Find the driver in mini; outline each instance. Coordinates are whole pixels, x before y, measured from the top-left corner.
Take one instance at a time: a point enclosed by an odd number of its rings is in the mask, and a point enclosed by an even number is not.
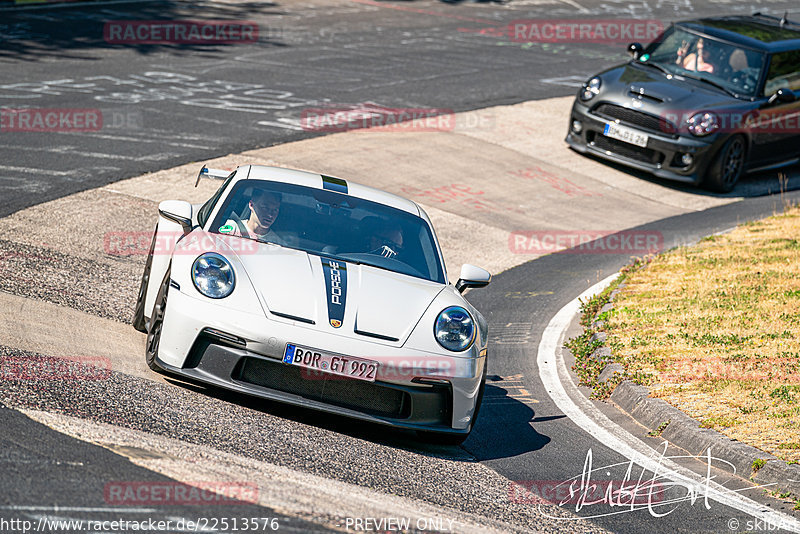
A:
[[[287,245],[286,240],[276,233],[271,227],[277,218],[280,210],[281,198],[278,193],[261,190],[256,190],[248,203],[250,214],[247,220],[243,220],[233,213],[232,218],[227,220],[224,226],[219,229],[220,233],[254,239],[259,241],[273,243],[283,246]]]
[[[699,38],[696,44],[696,51],[689,54],[690,43],[683,41],[681,46],[677,52],[676,64],[687,70],[714,74],[717,69],[714,63],[712,48],[701,38]]]

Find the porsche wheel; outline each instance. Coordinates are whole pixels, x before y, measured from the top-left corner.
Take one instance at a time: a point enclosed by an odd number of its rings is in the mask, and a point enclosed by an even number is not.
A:
[[[740,135],[736,135],[727,140],[712,163],[708,171],[707,180],[706,185],[711,189],[718,192],[726,193],[732,191],[742,174],[745,163],[746,150],[744,138]]]
[[[167,301],[167,296],[169,288],[170,274],[171,268],[168,268],[163,281],[158,292],[151,319],[148,324],[146,346],[146,361],[149,368],[157,372],[163,372],[157,364],[155,360],[158,353]]]
[[[144,313],[144,309],[147,289],[152,268],[152,264],[156,241],[157,233],[157,225],[153,233],[153,237],[151,243],[143,273],[133,317],[132,324],[135,329],[143,333],[147,333],[148,331]]]

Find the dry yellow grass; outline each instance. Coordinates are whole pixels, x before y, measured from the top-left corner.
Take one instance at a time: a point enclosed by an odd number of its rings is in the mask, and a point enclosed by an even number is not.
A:
[[[800,209],[793,208],[778,216],[741,226],[729,234],[708,238],[693,247],[681,248],[656,258],[645,268],[632,273],[615,303],[615,310],[607,320],[610,344],[632,374],[647,374],[655,395],[678,407],[704,424],[740,441],[750,444],[787,461],[800,462]]]

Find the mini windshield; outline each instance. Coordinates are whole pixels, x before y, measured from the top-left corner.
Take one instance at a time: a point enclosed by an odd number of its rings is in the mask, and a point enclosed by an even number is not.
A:
[[[642,63],[655,63],[673,74],[702,80],[736,96],[755,96],[764,63],[764,53],[717,40],[711,37],[699,35],[674,26],[665,32],[661,39],[651,44],[639,58]]]
[[[445,284],[437,247],[429,226],[422,218],[402,210],[337,192],[283,183],[259,180],[243,180],[235,185],[209,228],[210,232],[240,236],[349,262],[364,264]]]

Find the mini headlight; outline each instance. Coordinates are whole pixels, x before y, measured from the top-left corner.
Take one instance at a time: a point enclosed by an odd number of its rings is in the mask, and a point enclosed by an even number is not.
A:
[[[468,349],[472,344],[475,338],[476,331],[474,322],[471,316],[464,308],[457,306],[452,306],[443,310],[437,318],[434,327],[434,332],[437,342],[445,349],[455,352],[460,352]]]
[[[209,252],[200,256],[194,261],[191,274],[193,282],[198,291],[209,298],[218,299],[226,297],[233,291],[235,284],[235,275],[232,267],[228,260],[218,253]]]
[[[581,93],[581,100],[587,101],[591,99],[598,94],[601,86],[601,81],[599,77],[594,77],[586,83]]]
[[[688,131],[695,136],[703,136],[708,135],[716,131],[719,127],[719,122],[718,118],[714,113],[708,112],[701,112],[694,115],[687,120]]]

